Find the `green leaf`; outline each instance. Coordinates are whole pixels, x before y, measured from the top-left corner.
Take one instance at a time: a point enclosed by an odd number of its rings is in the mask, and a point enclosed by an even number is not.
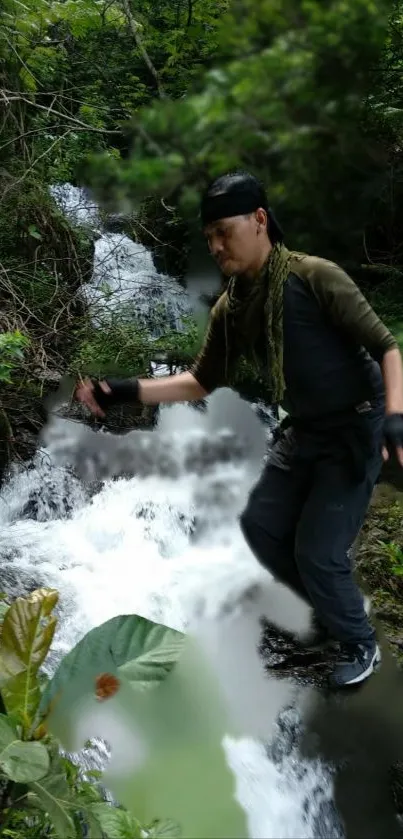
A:
[[[0,601],[0,621],[2,621],[7,612],[9,608],[9,605],[6,603],[2,601]]]
[[[174,820],[162,820],[155,823],[147,830],[147,834],[150,839],[177,839],[182,836],[181,828]]]
[[[86,776],[95,780],[99,780],[103,777],[103,773],[100,770],[96,769],[88,769],[90,770],[86,770]]]
[[[88,839],[102,839],[103,835],[98,821],[96,817],[88,810],[86,810],[85,815],[85,819],[87,831],[87,835]]]
[[[126,662],[118,666],[118,671],[133,685],[145,686],[150,683],[159,682],[167,676],[178,659],[182,651],[185,637],[182,633],[162,625],[155,624],[143,618],[135,618],[131,626],[127,625],[121,639],[126,648],[125,653]]]
[[[92,783],[79,780],[79,799],[83,807],[87,807],[87,806],[100,803],[103,799],[96,785]],[[102,778],[102,772],[101,775]]]
[[[35,226],[36,225],[30,225],[28,229],[30,236],[38,240],[39,240],[43,239],[40,233]]]
[[[58,600],[58,592],[50,589],[38,589],[26,598],[17,598],[8,609],[2,627],[0,654],[0,685],[6,709],[11,712],[19,711],[25,728],[31,724],[40,699],[40,687],[37,673],[45,658],[52,642],[57,619],[51,613]]]
[[[63,660],[44,693],[41,708],[46,709],[55,697],[64,691],[64,701],[69,702],[89,693],[95,693],[95,678],[104,672],[124,677],[136,689],[154,686],[164,680],[181,655],[185,638],[183,634],[175,630],[135,615],[116,617],[90,631]]]
[[[0,752],[5,748],[15,741],[16,737],[16,732],[5,714],[0,714]]]
[[[50,770],[47,776],[40,780],[29,784],[28,803],[33,807],[47,813],[53,824],[57,835],[61,839],[76,839],[77,833],[70,812],[75,805],[65,775],[59,753],[55,748],[51,760]]]
[[[26,68],[22,67],[19,74],[22,84],[24,90],[34,93],[37,91],[37,85],[34,77],[32,73]]]
[[[10,365],[8,365],[0,363],[0,381],[4,382],[5,383],[11,383],[10,372]]]
[[[118,748],[126,767],[110,766],[105,770],[104,784],[118,802],[134,815],[143,826],[152,825],[156,815],[171,819],[181,826],[183,837],[239,837],[247,835],[245,814],[236,799],[234,777],[227,764],[222,744],[223,736],[235,734],[237,728],[228,716],[228,707],[223,698],[221,687],[199,643],[191,637],[186,639],[182,655],[169,675],[156,690],[135,691],[122,679],[121,689],[111,702],[110,710],[104,705],[104,712],[98,711],[99,733],[103,732],[113,753]],[[134,749],[139,731],[145,747],[143,760],[139,761]],[[118,738],[115,732],[115,719],[122,725]],[[122,734],[125,729],[128,733],[126,752]],[[111,727],[108,720],[113,720]]]
[[[113,807],[106,803],[100,803],[90,807],[90,812],[96,819],[100,828],[106,835],[110,839],[139,839],[142,835],[141,826],[131,814],[124,810]]]
[[[42,744],[38,742],[24,742],[20,740],[15,740],[0,751],[0,768],[7,776],[11,781],[25,784],[39,780],[45,776],[49,769],[49,756],[46,747]]]

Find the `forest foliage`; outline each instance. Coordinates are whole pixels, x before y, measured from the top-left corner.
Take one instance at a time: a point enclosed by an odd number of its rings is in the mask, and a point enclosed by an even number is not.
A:
[[[182,272],[190,239],[198,230],[197,208],[200,191],[211,175],[240,166],[258,174],[267,185],[270,201],[286,231],[287,244],[340,261],[375,299],[378,310],[399,332],[403,249],[402,178],[403,107],[400,81],[403,61],[403,4],[398,0],[177,0],[4,0],[0,10],[1,135],[0,144],[0,330],[25,337],[24,360],[14,371],[25,394],[41,395],[47,383],[75,359],[88,359],[89,348],[97,346],[78,291],[91,274],[93,247],[91,236],[64,217],[49,194],[49,184],[68,182],[91,187],[106,211],[134,211],[133,235],[148,246],[165,243]],[[115,354],[115,336],[107,344]],[[194,328],[187,348],[193,351]],[[0,365],[9,364],[0,351]]]

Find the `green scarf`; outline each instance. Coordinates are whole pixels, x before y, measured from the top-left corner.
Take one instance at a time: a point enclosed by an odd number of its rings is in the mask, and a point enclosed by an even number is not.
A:
[[[241,339],[243,344],[253,344],[253,338],[260,332],[262,309],[267,330],[269,372],[273,402],[281,403],[285,389],[283,370],[283,286],[289,274],[292,253],[282,244],[278,243],[273,247],[267,262],[257,278],[250,282],[241,277],[231,277],[227,290],[228,304],[227,312],[232,319],[237,338]]]

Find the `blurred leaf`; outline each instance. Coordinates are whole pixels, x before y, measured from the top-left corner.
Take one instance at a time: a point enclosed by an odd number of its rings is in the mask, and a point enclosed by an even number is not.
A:
[[[166,831],[173,829],[172,821],[181,828],[182,835],[188,839],[204,838],[239,839],[247,835],[245,814],[236,798],[235,778],[227,763],[222,742],[225,735],[234,736],[239,732],[229,712],[217,677],[196,640],[188,637],[183,653],[176,665],[156,691],[133,691],[123,678],[121,690],[98,710],[97,723],[111,747],[112,759],[105,772],[104,782],[115,798],[144,825],[150,825],[158,830],[153,820],[156,814],[166,814],[171,824],[165,826]]]
[[[37,84],[35,80],[34,75],[26,67],[22,67],[19,73],[20,78],[22,83],[23,89],[30,92],[36,92],[37,88]]]
[[[49,768],[49,758],[47,750],[45,746],[38,742],[23,742],[20,740],[15,740],[0,750],[0,769],[11,781],[24,784],[39,780],[45,776]]]
[[[2,751],[17,739],[17,735],[15,729],[8,719],[6,715],[0,713],[0,750]]]
[[[38,240],[42,240],[42,237],[40,233],[34,225],[30,225],[28,229],[28,231],[31,237],[36,239]]]
[[[90,631],[62,661],[45,691],[40,708],[46,708],[55,697],[63,692],[65,702],[70,702],[73,690],[75,699],[90,691],[95,697],[96,691],[96,682],[102,674],[120,675],[130,682],[133,687],[139,688],[152,687],[165,678],[181,655],[185,637],[179,632],[135,615],[114,618]]]
[[[52,751],[49,775],[40,780],[29,784],[28,802],[31,807],[38,809],[48,814],[53,824],[57,836],[61,839],[77,839],[82,833],[77,834],[71,814],[72,810],[77,808],[66,778],[61,759],[56,748]]]
[[[162,820],[157,822],[149,828],[147,832],[150,839],[177,839],[182,836],[181,828],[177,823],[171,820]]]
[[[0,686],[6,708],[10,712],[19,712],[25,729],[31,724],[40,699],[40,686],[37,674],[50,648],[56,625],[56,618],[51,613],[58,600],[58,592],[50,589],[38,589],[27,597],[17,598],[10,606],[4,618],[2,628],[0,650]]]
[[[130,813],[124,810],[113,807],[109,804],[105,803],[100,803],[91,806],[90,812],[95,818],[99,826],[108,839],[141,839],[142,835],[141,826]]]
[[[8,610],[9,606],[8,604],[3,601],[0,601],[0,622],[2,622]]]

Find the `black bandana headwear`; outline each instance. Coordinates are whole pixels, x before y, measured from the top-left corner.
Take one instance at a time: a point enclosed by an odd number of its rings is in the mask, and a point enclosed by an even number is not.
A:
[[[273,244],[283,241],[284,234],[274,215],[273,211],[269,208],[264,187],[255,177],[245,172],[237,172],[224,175],[218,178],[206,189],[201,202],[201,221],[203,227],[224,218],[249,214],[261,207],[266,211],[268,218],[268,230],[270,238]]]

